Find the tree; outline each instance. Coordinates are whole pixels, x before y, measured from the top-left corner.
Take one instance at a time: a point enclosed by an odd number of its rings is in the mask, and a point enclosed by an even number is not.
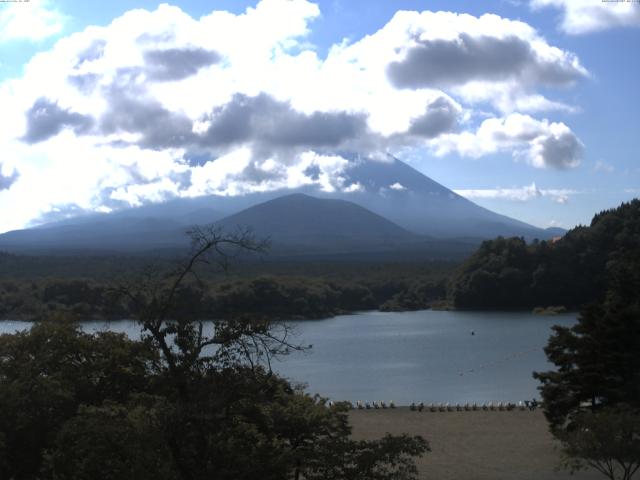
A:
[[[541,383],[540,391],[544,400],[545,412],[553,430],[568,428],[575,415],[581,413],[586,404],[591,410],[619,404],[626,404],[640,409],[640,360],[637,354],[640,349],[640,300],[620,296],[620,292],[611,291],[608,299],[604,304],[586,307],[581,313],[577,323],[571,328],[555,326],[545,351],[549,360],[556,365],[557,370],[533,374]]]
[[[429,449],[422,437],[389,437],[373,442],[351,440],[346,405],[328,406],[324,400],[297,390],[271,370],[271,359],[302,347],[290,342],[288,328],[254,316],[231,316],[202,322],[202,287],[198,267],[216,265],[224,269],[229,261],[243,251],[260,252],[265,246],[244,230],[228,235],[214,229],[200,229],[193,231],[193,252],[167,274],[152,268],[140,281],[112,289],[122,302],[129,302],[143,330],[142,341],[133,341],[115,333],[85,334],[76,323],[61,320],[37,324],[29,332],[0,336],[0,478],[11,480],[57,479],[74,480],[129,478],[168,480],[262,480],[302,479],[346,480],[350,479],[411,480],[417,478],[413,458]]]
[[[556,242],[534,242],[528,245],[521,239],[515,238],[505,239],[500,237],[494,240],[483,242],[476,252],[461,265],[451,280],[448,295],[452,303],[458,308],[470,309],[485,308],[493,309],[530,308],[540,306],[563,305],[569,308],[580,308],[592,302],[602,303],[610,286],[614,269],[621,268],[640,254],[640,200],[636,199],[617,208],[602,212],[594,216],[589,227],[579,226],[571,230]]]
[[[320,399],[312,399],[276,376],[271,369],[271,358],[304,348],[289,341],[289,327],[255,316],[229,317],[203,322],[197,308],[202,286],[197,272],[200,266],[227,268],[230,260],[243,252],[263,252],[267,244],[255,240],[250,231],[240,230],[230,235],[213,228],[192,230],[193,249],[188,259],[167,275],[150,277],[148,282],[119,288],[120,292],[133,302],[147,342],[162,355],[168,395],[175,401],[174,415],[168,430],[168,443],[180,476],[185,479],[216,478],[222,479],[287,478],[291,473],[296,479],[303,475],[307,479],[319,464],[319,456],[326,464],[328,449],[340,443],[353,453],[343,460],[352,464],[359,454],[372,449],[385,454],[375,461],[369,456],[368,472],[385,471],[381,465],[396,461],[402,468],[391,468],[386,478],[380,472],[376,478],[412,479],[415,474],[411,458],[427,451],[427,443],[421,438],[392,437],[380,444],[350,441],[344,406],[327,408]],[[351,478],[334,471],[322,478],[330,479]],[[270,287],[263,281],[260,286]]]
[[[637,471],[640,460],[640,429],[640,359],[637,354],[640,349],[640,277],[640,249],[636,238],[627,246],[627,250],[611,257],[607,265],[608,290],[602,303],[591,305],[583,309],[576,325],[570,328],[556,326],[545,351],[550,361],[556,365],[557,370],[534,374],[542,383],[540,389],[544,402],[544,410],[553,434],[563,443],[566,459],[564,466],[574,470],[585,465],[592,466],[610,478],[628,480]]]
[[[47,477],[59,480],[100,480],[123,479],[150,480],[173,480],[177,477],[170,453],[164,440],[165,434],[166,417],[171,414],[171,407],[163,398],[146,396],[134,397],[125,405],[108,401],[100,406],[80,406],[77,414],[63,425],[57,436],[56,446],[47,452],[44,461],[45,465],[43,470]]]
[[[611,480],[630,480],[640,467],[640,411],[623,407],[601,409],[595,412],[583,412],[575,418],[572,428],[559,435],[563,445],[564,466],[573,473],[588,467],[596,469]]]
[[[150,386],[149,366],[154,362],[154,353],[143,344],[126,339],[123,335],[108,332],[94,335],[83,333],[77,325],[57,319],[53,321],[44,321],[33,326],[29,332],[0,336],[0,479],[27,479],[36,477],[41,467],[44,452],[54,446],[57,433],[66,422],[75,416],[80,405],[97,406],[106,401],[124,402],[131,395],[147,390]]]
[[[328,440],[321,444],[319,449],[320,455],[316,455],[311,466],[304,473],[304,478],[310,480],[400,480],[417,479],[418,471],[412,458],[421,455],[429,450],[429,445],[421,436],[411,437],[406,435],[394,436],[388,434],[381,439],[373,441],[354,441],[344,437]]]

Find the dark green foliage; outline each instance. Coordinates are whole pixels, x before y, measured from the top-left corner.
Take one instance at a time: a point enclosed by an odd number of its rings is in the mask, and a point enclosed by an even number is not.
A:
[[[311,266],[308,275],[302,275],[301,266],[276,268],[271,275],[261,274],[259,269],[253,269],[231,277],[219,277],[203,275],[203,282],[185,282],[176,296],[176,307],[191,309],[190,315],[205,319],[231,315],[251,315],[258,314],[274,319],[291,319],[324,318],[343,313],[380,308],[384,310],[412,310],[428,308],[432,302],[446,299],[446,278],[452,265],[426,264],[409,268],[401,265],[373,265],[348,268],[343,265],[334,270]],[[82,320],[134,318],[134,306],[130,300],[117,297],[107,283],[98,280],[75,278],[48,278],[31,281],[8,279],[0,281],[0,319],[31,320],[57,314],[72,315]],[[134,276],[130,283],[138,281]]]
[[[557,370],[534,374],[542,383],[540,389],[544,402],[544,410],[554,435],[562,441],[567,459],[564,466],[574,470],[585,465],[595,468],[611,479],[629,480],[640,464],[640,444],[637,437],[640,433],[640,308],[640,254],[637,225],[632,220],[637,213],[640,202],[635,201],[615,211],[599,215],[594,220],[597,229],[603,230],[596,237],[601,244],[593,249],[612,249],[611,253],[604,255],[607,291],[600,295],[601,300],[583,308],[577,324],[571,328],[555,327],[545,352]],[[611,234],[608,239],[605,230]]]
[[[417,281],[410,284],[394,295],[380,306],[380,311],[407,311],[424,309],[429,307],[435,302],[442,302],[446,297],[446,281],[443,279],[438,281]]]
[[[464,263],[452,279],[449,294],[450,300],[456,308],[500,309],[533,308],[538,306],[563,305],[569,308],[577,308],[591,302],[603,300],[607,286],[625,269],[629,259],[637,258],[640,253],[640,200],[634,200],[615,209],[595,215],[590,226],[574,228],[556,242],[536,241],[528,245],[520,238],[501,238],[483,243],[475,254]]]
[[[266,278],[250,284],[252,298],[259,298],[262,303],[278,298],[268,316],[257,316],[252,304],[240,315],[237,310],[215,320],[199,321],[209,304],[207,286],[198,280],[197,266],[220,260],[220,247],[259,250],[262,246],[245,233],[226,236],[216,230],[194,232],[194,254],[173,270],[151,272],[134,283],[109,289],[114,301],[127,306],[141,325],[142,341],[132,341],[114,333],[86,334],[62,317],[34,325],[29,332],[0,336],[0,478],[6,480],[103,480],[112,479],[195,480],[372,479],[414,480],[417,473],[412,459],[429,449],[422,437],[389,437],[373,442],[351,440],[345,404],[327,406],[323,399],[306,395],[270,371],[271,359],[303,348],[289,343],[288,327],[270,322],[269,317],[281,314],[275,306],[303,291],[293,283],[286,288]],[[71,303],[77,299],[63,287],[48,288],[47,297]],[[348,301],[359,301],[362,289],[346,293]],[[318,296],[341,296],[320,286]],[[90,296],[95,290],[83,283],[79,290]]]
[[[628,304],[612,304],[596,305],[585,308],[582,312],[578,322],[573,328],[555,327],[554,334],[545,350],[550,361],[557,366],[557,370],[534,374],[542,383],[541,390],[545,405],[545,412],[553,428],[564,428],[576,413],[581,412],[580,405],[585,403],[596,408],[624,403],[640,408],[640,359],[638,355],[640,348],[640,302]]]
[[[177,479],[177,474],[165,441],[166,435],[165,426],[169,411],[160,399],[150,398],[124,405],[107,401],[99,407],[83,405],[79,407],[77,414],[64,423],[56,437],[54,445],[45,456],[44,475],[58,480],[110,480],[114,479],[159,480]]]
[[[321,455],[312,459],[312,467],[305,472],[304,478],[310,480],[340,479],[349,480],[400,480],[417,478],[418,472],[412,458],[430,450],[428,443],[420,437],[398,436],[387,435],[381,439],[376,441],[351,441],[344,438],[328,439],[320,450]]]
[[[148,349],[151,343],[132,342],[117,334],[86,335],[73,325],[60,322],[36,324],[29,333],[0,336],[0,476],[4,479],[104,480],[118,478],[155,479],[266,479],[305,478],[348,479],[354,478],[407,479],[416,478],[412,458],[425,452],[428,446],[421,438],[390,437],[374,442],[358,442],[351,440],[345,404],[327,406],[323,400],[292,389],[287,382],[262,369],[228,362],[198,361],[187,355],[179,356],[180,379]]]
[[[368,288],[361,285],[305,278],[280,278],[263,276],[254,279],[218,284],[214,288],[211,294],[212,311],[224,316],[232,315],[238,313],[266,316],[270,318],[322,318],[350,311],[371,309],[377,307],[372,295]]]
[[[611,480],[630,480],[640,467],[640,411],[631,409],[627,407],[604,408],[596,412],[583,412],[576,418],[572,429],[562,432],[559,436],[563,446],[564,461],[563,466],[574,473],[589,467],[596,469]]]
[[[125,401],[130,395],[147,389],[150,378],[148,371],[156,356],[143,344],[129,341],[122,335],[111,333],[102,333],[94,336],[82,333],[77,326],[62,321],[39,323],[28,332],[0,336],[0,431],[4,440],[4,461],[6,469],[0,478],[33,478],[40,469],[44,450],[50,447],[58,430],[66,421],[74,416],[79,405],[100,405],[104,400]]]
[[[556,326],[545,350],[550,361],[556,365],[558,370],[534,374],[542,383],[541,390],[545,403],[545,412],[554,429],[562,429],[571,423],[573,416],[581,411],[580,405],[586,402],[594,408],[624,404],[640,408],[640,311],[640,255],[633,255],[623,259],[609,260],[609,287],[602,302],[589,305],[582,310],[577,324],[570,328]]]

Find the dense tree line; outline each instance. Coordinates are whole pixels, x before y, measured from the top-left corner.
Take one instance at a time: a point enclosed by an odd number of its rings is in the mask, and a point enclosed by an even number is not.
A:
[[[412,480],[418,475],[413,459],[429,450],[423,437],[388,436],[372,441],[351,440],[346,404],[328,405],[323,399],[307,395],[270,371],[271,359],[302,348],[289,342],[287,327],[258,314],[229,314],[217,320],[199,321],[198,299],[206,287],[198,281],[197,266],[210,263],[210,256],[223,243],[243,249],[257,249],[261,246],[246,236],[225,236],[216,231],[199,234],[194,240],[194,253],[185,263],[170,271],[155,272],[132,283],[123,283],[111,289],[115,301],[128,301],[143,333],[141,342],[113,333],[86,334],[75,324],[60,317],[38,323],[27,332],[0,336],[0,479],[108,480],[133,478],[143,480],[265,479],[350,480]]]
[[[277,319],[317,319],[362,310],[380,309],[389,310],[410,310],[428,308],[431,303],[446,298],[446,279],[431,280],[420,278],[371,278],[353,281],[327,278],[291,276],[257,275],[259,276],[222,279],[207,279],[203,285],[197,282],[185,282],[178,293],[180,301],[197,305],[201,319],[214,318],[231,314],[258,314]],[[0,319],[22,319],[31,320],[58,313],[71,314],[80,319],[115,319],[132,318],[133,306],[130,301],[116,297],[109,283],[85,279],[46,279],[31,281],[9,280],[0,281]]]
[[[577,323],[571,327],[555,327],[545,351],[550,362],[557,367],[553,371],[534,373],[535,377],[540,380],[545,414],[553,433],[562,443],[565,456],[565,466],[574,471],[589,466],[599,471],[612,480],[630,480],[640,468],[640,338],[640,243],[639,214],[640,202],[634,201],[619,208],[596,216],[592,225],[593,231],[588,232],[585,257],[595,264],[605,262],[597,284],[605,283],[604,292],[592,295],[592,302],[582,308]],[[598,262],[594,261],[597,250],[602,257]]]
[[[541,383],[544,410],[554,435],[562,442],[565,458],[564,465],[574,472],[588,466],[601,472],[611,480],[630,480],[640,468],[640,359],[638,355],[640,348],[640,251],[623,264],[617,264],[615,271],[610,272],[609,287],[603,301],[584,307],[574,327],[556,327],[545,350],[549,360],[556,366],[556,370],[533,374]]]
[[[631,259],[638,255],[640,242],[640,200],[634,200],[615,209],[604,211],[595,215],[589,227],[580,226],[573,229],[557,241],[535,241],[528,245],[522,238],[501,238],[483,242],[479,249],[461,266],[452,278],[448,294],[451,304],[457,308],[504,309],[533,308],[539,306],[563,305],[569,308],[578,308],[589,303],[602,300],[613,277]]]

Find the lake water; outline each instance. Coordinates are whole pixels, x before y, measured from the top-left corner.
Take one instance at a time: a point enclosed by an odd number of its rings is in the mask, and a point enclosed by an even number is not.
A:
[[[367,312],[321,320],[293,322],[299,344],[313,344],[311,351],[293,354],[274,364],[274,369],[295,382],[307,382],[309,393],[317,393],[335,400],[394,401],[399,405],[413,402],[459,402],[518,401],[537,397],[538,382],[532,378],[532,372],[550,369],[543,351],[554,324],[568,326],[575,323],[576,314],[568,314],[549,317],[517,312],[462,312],[429,310],[403,313]],[[139,335],[139,327],[131,321],[89,322],[83,324],[87,332],[107,329],[125,333],[134,338]],[[27,322],[0,322],[0,334],[28,328]]]

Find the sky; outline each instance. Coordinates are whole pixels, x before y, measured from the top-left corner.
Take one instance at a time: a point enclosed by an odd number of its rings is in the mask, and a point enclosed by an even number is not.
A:
[[[594,213],[640,196],[639,128],[640,2],[632,1],[576,0],[338,0],[186,1],[164,4],[148,1],[81,2],[70,0],[26,0],[0,3],[0,233],[84,212],[106,212],[174,198],[212,194],[233,195],[312,185],[324,191],[357,191],[362,185],[345,183],[342,173],[355,155],[380,162],[395,156],[430,177],[484,207],[542,227],[588,224]]]

